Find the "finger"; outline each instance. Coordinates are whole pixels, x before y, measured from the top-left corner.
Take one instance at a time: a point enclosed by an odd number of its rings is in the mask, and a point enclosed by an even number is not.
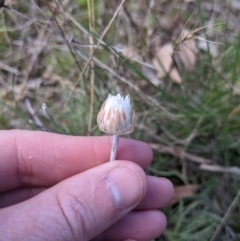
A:
[[[27,200],[37,195],[46,190],[46,188],[22,188],[18,189],[5,192],[0,194],[0,208],[4,208]]]
[[[164,231],[166,227],[166,219],[165,215],[161,212],[156,210],[149,210],[151,211],[132,212],[127,215],[122,219],[91,241],[117,241],[130,240],[145,241],[152,240],[160,236]]]
[[[174,188],[173,184],[167,179],[165,178],[161,178],[149,176],[147,178],[147,190],[146,194],[144,198],[141,202],[136,208],[136,210],[154,209],[158,209],[168,205],[173,197],[174,193]]]
[[[174,188],[172,184],[168,179],[164,178],[159,178],[155,177],[147,176],[147,189],[146,194],[140,204],[134,209],[139,210],[154,209],[158,209],[168,205],[173,196],[174,192]],[[13,205],[31,198],[45,190],[47,189],[45,188],[20,188],[22,189],[12,190],[1,194],[0,199],[0,208],[2,208]]]
[[[3,236],[4,240],[26,240],[46,240],[50,241],[55,240],[89,240],[98,235],[118,221],[133,209],[142,199],[146,192],[146,177],[141,167],[132,162],[121,161],[106,163],[69,178],[29,200],[19,204],[6,208],[0,210],[0,219],[5,221],[0,225],[0,232]]]
[[[43,132],[23,131],[0,131],[0,145],[2,147],[0,154],[0,192],[20,187],[26,185],[43,187],[53,185],[62,180],[76,174],[103,163],[109,161],[111,145],[111,137],[75,137]],[[117,159],[134,161],[144,168],[148,166],[152,158],[152,152],[149,146],[142,142],[121,138],[117,155]]]

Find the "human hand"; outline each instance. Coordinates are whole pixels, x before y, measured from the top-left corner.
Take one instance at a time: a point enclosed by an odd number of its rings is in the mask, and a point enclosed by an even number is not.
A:
[[[74,137],[42,132],[24,131],[0,131],[0,236],[0,240],[29,241],[47,240],[48,241],[77,240],[86,241],[84,240],[120,241],[131,239],[139,241],[150,240],[160,235],[165,230],[166,220],[164,214],[156,209],[167,205],[173,194],[173,185],[166,179],[146,176],[142,169],[147,167],[151,163],[152,153],[148,145],[142,142],[128,139],[120,139],[117,160],[124,160],[108,162],[111,146],[111,137]]]

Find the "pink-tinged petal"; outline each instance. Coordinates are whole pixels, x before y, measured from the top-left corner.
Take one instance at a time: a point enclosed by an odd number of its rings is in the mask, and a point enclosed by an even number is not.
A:
[[[107,99],[103,104],[97,118],[97,122],[100,130],[106,133],[111,134],[116,134],[120,135],[127,134],[131,133],[134,129],[135,120],[135,114],[131,109],[130,98],[129,96],[123,97],[119,94],[113,97],[110,93]]]

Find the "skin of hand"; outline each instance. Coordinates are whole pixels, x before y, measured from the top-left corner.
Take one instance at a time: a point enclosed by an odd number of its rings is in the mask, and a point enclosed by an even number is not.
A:
[[[172,197],[174,191],[172,183],[164,178],[146,176],[143,170],[149,165],[152,159],[152,151],[146,143],[129,139],[120,138],[117,160],[112,162],[108,162],[111,146],[111,137],[77,137],[34,131],[9,130],[11,131],[0,131],[0,236],[0,240],[29,241],[46,240],[50,241],[77,240],[85,241],[89,240],[100,241],[119,241],[128,240],[147,241],[159,236],[164,230],[166,226],[166,219],[163,213],[158,209],[168,204]]]

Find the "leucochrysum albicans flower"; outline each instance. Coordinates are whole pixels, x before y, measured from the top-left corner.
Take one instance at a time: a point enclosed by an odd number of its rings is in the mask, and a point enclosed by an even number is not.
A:
[[[113,134],[113,146],[111,155],[110,160],[114,160],[116,156],[117,147],[118,143],[119,135],[128,134],[132,132],[133,132],[136,119],[134,110],[133,112],[131,108],[130,98],[129,96],[123,97],[119,94],[115,96],[109,94],[107,99],[103,104],[99,113],[97,117],[97,121],[99,129],[104,132],[108,134]]]
[[[125,98],[118,94],[114,96],[110,94],[109,95],[107,99],[103,104],[97,118],[98,125],[100,130],[108,134],[115,134],[119,135],[128,134],[132,132],[133,132],[134,128],[135,120],[135,113],[131,109],[130,97],[127,95]]]

